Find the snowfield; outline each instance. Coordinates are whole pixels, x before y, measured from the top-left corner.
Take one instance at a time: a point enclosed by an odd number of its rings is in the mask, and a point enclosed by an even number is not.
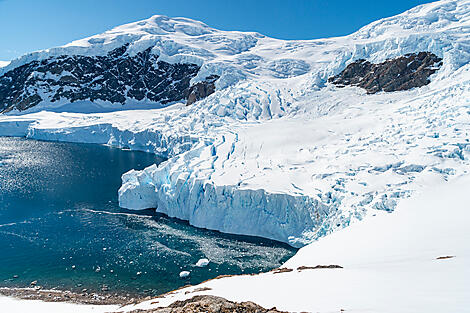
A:
[[[58,107],[46,102],[27,112],[12,112],[0,116],[0,135],[24,137],[45,140],[96,143],[156,153],[169,159],[163,164],[123,174],[119,198],[121,207],[132,209],[156,208],[158,212],[189,221],[192,225],[229,233],[262,236],[303,248],[285,266],[293,271],[218,279],[202,284],[211,290],[193,293],[195,287],[176,292],[170,296],[124,309],[130,310],[160,306],[198,294],[213,294],[237,301],[251,300],[263,306],[292,311],[330,312],[343,310],[355,312],[463,312],[469,310],[470,278],[469,266],[468,193],[470,186],[470,0],[443,0],[417,7],[399,15],[377,21],[348,36],[308,41],[283,41],[252,33],[219,31],[197,21],[159,16],[118,27],[108,32],[59,47],[26,55],[0,69],[1,73],[30,61],[63,54],[101,55],[128,42],[135,53],[149,47],[166,62],[192,62],[203,66],[193,83],[211,74],[220,75],[215,93],[191,106],[179,103],[163,108],[145,109],[140,105],[128,110],[109,112],[110,104],[81,102]],[[432,76],[430,85],[406,91],[369,95],[358,87],[338,88],[326,82],[328,78],[340,72],[350,63],[361,58],[376,62],[420,51],[430,51],[443,59],[443,66]],[[344,268],[296,270],[301,266],[315,267],[319,265],[338,265]]]

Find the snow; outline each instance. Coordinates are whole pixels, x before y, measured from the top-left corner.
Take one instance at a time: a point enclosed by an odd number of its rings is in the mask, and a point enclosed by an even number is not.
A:
[[[9,61],[0,61],[0,68],[5,67],[11,62]]]
[[[0,307],[2,308],[2,312],[11,313],[22,313],[26,312],[45,313],[61,313],[65,312],[96,313],[100,313],[111,312],[116,310],[120,307],[116,305],[83,305],[68,303],[46,302],[35,300],[21,300],[3,296],[0,296]]]
[[[124,312],[140,308],[149,308],[168,305],[177,300],[181,300],[202,294],[221,296],[233,301],[253,301],[267,308],[276,307],[280,310],[295,312],[372,312],[468,312],[470,283],[470,271],[468,267],[470,255],[470,232],[467,225],[469,215],[468,204],[470,200],[470,175],[466,174],[451,183],[442,183],[428,188],[408,199],[401,202],[393,214],[372,217],[328,236],[303,248],[282,267],[292,269],[292,272],[276,273],[271,272],[253,276],[245,275],[212,280],[193,287],[189,287],[135,306],[123,307]],[[314,267],[319,265],[339,265],[344,268],[328,269],[297,269],[302,266]]]
[[[189,221],[192,225],[231,233],[266,237],[301,247],[369,216],[391,213],[401,201],[424,187],[451,180],[469,171],[470,133],[469,92],[470,1],[446,0],[417,7],[397,16],[378,21],[346,37],[304,41],[283,41],[251,33],[217,31],[199,22],[155,16],[147,20],[118,27],[108,32],[14,61],[10,66],[31,58],[58,53],[102,53],[128,40],[132,51],[149,47],[176,49],[171,56],[186,55],[182,47],[190,47],[206,72],[223,71],[227,83],[210,96],[188,107],[178,103],[168,107],[143,110],[139,107],[124,111],[93,113],[102,109],[82,103],[83,113],[77,105],[71,111],[43,104],[39,108],[47,111],[0,116],[0,135],[23,136],[36,139],[96,143],[156,153],[170,159],[160,165],[124,174],[119,196],[121,206],[130,209],[157,208],[158,212]],[[431,85],[409,91],[368,95],[361,89],[351,87],[339,89],[326,83],[327,78],[343,69],[350,61],[361,58],[375,61],[428,49],[443,58],[444,65],[431,79]]]

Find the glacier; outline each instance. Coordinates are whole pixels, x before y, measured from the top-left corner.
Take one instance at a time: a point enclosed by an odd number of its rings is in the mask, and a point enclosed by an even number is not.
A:
[[[31,61],[64,54],[101,55],[128,42],[131,54],[149,48],[167,62],[191,62],[201,66],[201,70],[192,82],[197,82],[212,74],[220,75],[215,93],[189,107],[180,102],[167,107],[143,109],[143,104],[116,112],[110,103],[100,104],[112,112],[90,113],[91,103],[83,103],[71,110],[44,103],[24,112],[11,112],[0,116],[0,135],[47,140],[95,143],[154,153],[169,159],[160,165],[125,173],[119,194],[120,206],[130,209],[156,208],[158,212],[189,221],[192,225],[229,233],[259,236],[285,242],[298,248],[362,219],[391,212],[404,199],[430,185],[455,179],[469,172],[470,118],[469,76],[470,66],[470,1],[444,0],[420,6],[396,16],[377,21],[348,36],[327,39],[284,41],[253,33],[219,31],[194,20],[156,16],[143,21],[120,26],[108,32],[73,42],[65,46],[28,54],[0,69],[0,74]],[[427,50],[443,59],[443,66],[432,76],[430,85],[406,91],[368,95],[358,87],[337,88],[327,82],[328,78],[339,73],[348,64],[361,58],[376,62]]]

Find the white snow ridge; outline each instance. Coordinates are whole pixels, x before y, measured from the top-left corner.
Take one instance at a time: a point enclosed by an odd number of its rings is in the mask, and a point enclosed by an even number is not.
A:
[[[107,32],[60,47],[25,55],[0,69],[0,75],[22,64],[64,54],[102,55],[128,42],[128,53],[137,53],[151,47],[152,52],[168,63],[193,63],[202,67],[191,83],[204,80],[208,75],[219,75],[215,93],[189,106],[179,102],[165,108],[132,110],[103,113],[86,113],[95,103],[84,101],[74,105],[74,114],[51,103],[43,103],[24,112],[11,112],[0,116],[0,135],[19,136],[44,140],[97,143],[150,152],[169,158],[164,163],[124,174],[119,195],[120,206],[130,209],[156,208],[158,212],[189,221],[192,225],[229,233],[259,236],[285,242],[304,249],[285,265],[294,269],[301,266],[340,265],[345,269],[315,269],[249,277],[226,278],[207,283],[213,293],[235,300],[253,300],[267,307],[296,311],[332,312],[342,309],[358,312],[463,312],[470,307],[464,296],[469,294],[468,245],[469,232],[459,223],[469,217],[462,206],[465,190],[443,192],[442,197],[452,197],[453,205],[438,207],[425,201],[411,202],[425,190],[439,186],[468,186],[470,145],[470,0],[443,0],[417,7],[399,15],[377,21],[348,36],[328,39],[287,41],[269,38],[256,33],[220,31],[191,19],[154,16],[146,20],[117,27]],[[442,65],[425,86],[404,91],[370,94],[358,87],[339,88],[328,82],[328,78],[341,72],[349,64],[360,59],[376,63],[425,50],[442,58]],[[453,217],[462,236],[451,245],[452,238],[444,234],[434,248],[425,241],[450,231]],[[402,306],[378,291],[390,292],[403,288],[399,295],[407,296]],[[290,288],[299,292],[290,302],[275,290],[287,292]],[[312,300],[306,291],[320,295],[338,290],[338,299],[331,295]],[[183,290],[160,304],[186,297]],[[369,250],[366,243],[377,235],[382,241],[373,241]],[[426,278],[427,271],[435,271],[434,281]],[[406,249],[408,238],[412,239],[414,249]],[[377,285],[363,287],[368,278]],[[445,289],[443,298],[431,296]],[[407,234],[401,233],[400,225],[406,225]],[[357,298],[361,290],[371,295]],[[426,301],[432,304],[421,307],[415,305]],[[354,223],[351,227],[321,238]],[[448,259],[435,259],[442,256],[456,256]],[[462,277],[454,285],[452,278]],[[250,288],[239,287],[251,283]]]

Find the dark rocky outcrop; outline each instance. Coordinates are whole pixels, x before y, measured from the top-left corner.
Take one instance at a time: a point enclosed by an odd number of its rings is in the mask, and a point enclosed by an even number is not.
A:
[[[214,92],[215,88],[214,82],[219,76],[210,76],[203,82],[190,87],[190,80],[197,75],[200,69],[199,65],[184,63],[172,64],[158,60],[158,56],[151,53],[151,47],[132,56],[127,53],[127,44],[111,51],[106,56],[91,56],[69,55],[48,58],[40,61],[33,61],[13,69],[0,76],[0,112],[9,111],[15,109],[22,111],[32,107],[43,101],[54,102],[61,100],[72,102],[83,100],[95,101],[100,100],[124,104],[129,99],[138,101],[143,100],[165,104],[190,98],[192,103]]]
[[[230,301],[220,297],[212,296],[194,296],[193,298],[183,301],[178,301],[165,308],[161,308],[146,310],[136,310],[129,313],[282,313],[275,308],[266,309],[252,302],[246,302],[238,303]]]
[[[389,59],[382,63],[375,64],[363,59],[358,60],[350,64],[340,73],[334,77],[330,77],[328,81],[340,87],[349,85],[356,86],[366,89],[368,94],[373,94],[382,91],[389,92],[407,90],[417,87],[421,87],[429,84],[429,77],[437,71],[442,64],[442,59],[430,52],[421,52],[417,53],[409,54],[393,59]]]
[[[220,77],[216,75],[210,75],[203,81],[197,83],[190,87],[189,92],[187,99],[187,105],[190,105],[197,101],[202,99],[210,95],[215,92],[215,81]]]

